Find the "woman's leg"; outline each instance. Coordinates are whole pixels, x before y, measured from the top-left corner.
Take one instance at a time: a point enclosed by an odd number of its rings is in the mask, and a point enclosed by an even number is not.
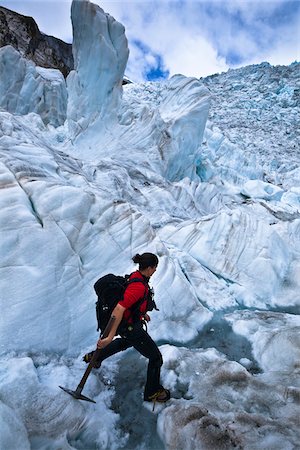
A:
[[[144,398],[147,399],[161,388],[160,381],[160,372],[163,361],[162,356],[156,344],[139,323],[138,325],[134,326],[133,330],[126,333],[126,340],[141,354],[149,360],[148,364],[147,375],[147,379],[144,392]]]
[[[133,345],[126,339],[121,337],[114,339],[111,343],[101,350],[101,351],[97,360],[98,367],[99,367],[102,362],[102,361],[115,354],[121,351],[123,351],[127,349]]]

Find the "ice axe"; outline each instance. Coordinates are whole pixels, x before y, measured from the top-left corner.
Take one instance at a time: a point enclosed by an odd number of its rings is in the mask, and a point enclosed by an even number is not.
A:
[[[97,348],[94,353],[90,362],[87,367],[83,376],[75,391],[72,390],[65,387],[59,386],[59,388],[60,388],[69,394],[75,399],[84,400],[89,402],[96,403],[95,401],[83,395],[82,396],[82,391],[89,375],[91,371],[101,352],[101,351],[102,350]],[[115,316],[111,316],[111,317],[101,337],[101,338],[105,338],[108,336],[113,324],[116,319]]]

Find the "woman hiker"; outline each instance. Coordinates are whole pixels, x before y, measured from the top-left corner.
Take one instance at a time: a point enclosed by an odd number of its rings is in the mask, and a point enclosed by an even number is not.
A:
[[[160,373],[163,362],[162,356],[157,346],[147,332],[143,327],[143,323],[151,320],[146,310],[149,310],[149,298],[151,300],[150,288],[148,283],[150,278],[156,270],[158,263],[158,257],[152,253],[144,253],[141,255],[137,254],[132,258],[134,263],[139,264],[139,269],[130,275],[129,280],[140,278],[141,282],[133,282],[128,284],[124,293],[123,299],[119,301],[112,314],[115,318],[111,329],[108,336],[97,341],[97,348],[101,349],[100,358],[93,366],[99,368],[103,360],[121,351],[134,347],[138,352],[149,360],[148,364],[146,385],[144,391],[144,401],[165,402],[170,399],[170,392],[160,384]],[[84,356],[83,360],[89,364],[94,352],[90,352]],[[137,308],[133,308],[136,303],[140,302]],[[120,337],[113,339],[118,333]]]

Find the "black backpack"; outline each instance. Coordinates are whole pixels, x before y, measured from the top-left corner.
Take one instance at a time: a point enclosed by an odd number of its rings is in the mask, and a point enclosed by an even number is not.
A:
[[[112,274],[107,274],[96,281],[94,288],[98,298],[96,305],[96,314],[98,326],[97,331],[101,330],[102,334],[110,319],[112,312],[119,301],[122,300],[126,287],[133,282],[140,282],[144,284],[145,288],[145,293],[147,292],[146,287],[148,283],[140,278],[133,278],[129,280],[130,275],[120,276]],[[130,309],[134,318],[134,313],[138,313],[139,307],[148,297],[146,295],[138,301]],[[119,327],[124,326],[124,318]],[[153,300],[152,300],[155,306],[151,309],[157,308]],[[151,308],[150,303],[149,306]]]

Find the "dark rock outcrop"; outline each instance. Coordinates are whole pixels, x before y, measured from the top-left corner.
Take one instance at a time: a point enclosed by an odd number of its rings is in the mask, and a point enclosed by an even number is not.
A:
[[[31,60],[37,65],[46,68],[55,68],[60,70],[63,74],[65,78],[73,68],[73,64],[72,45],[64,42],[60,39],[41,33],[36,23],[32,17],[24,16],[1,6],[0,7],[0,47],[11,45],[24,57]]]

